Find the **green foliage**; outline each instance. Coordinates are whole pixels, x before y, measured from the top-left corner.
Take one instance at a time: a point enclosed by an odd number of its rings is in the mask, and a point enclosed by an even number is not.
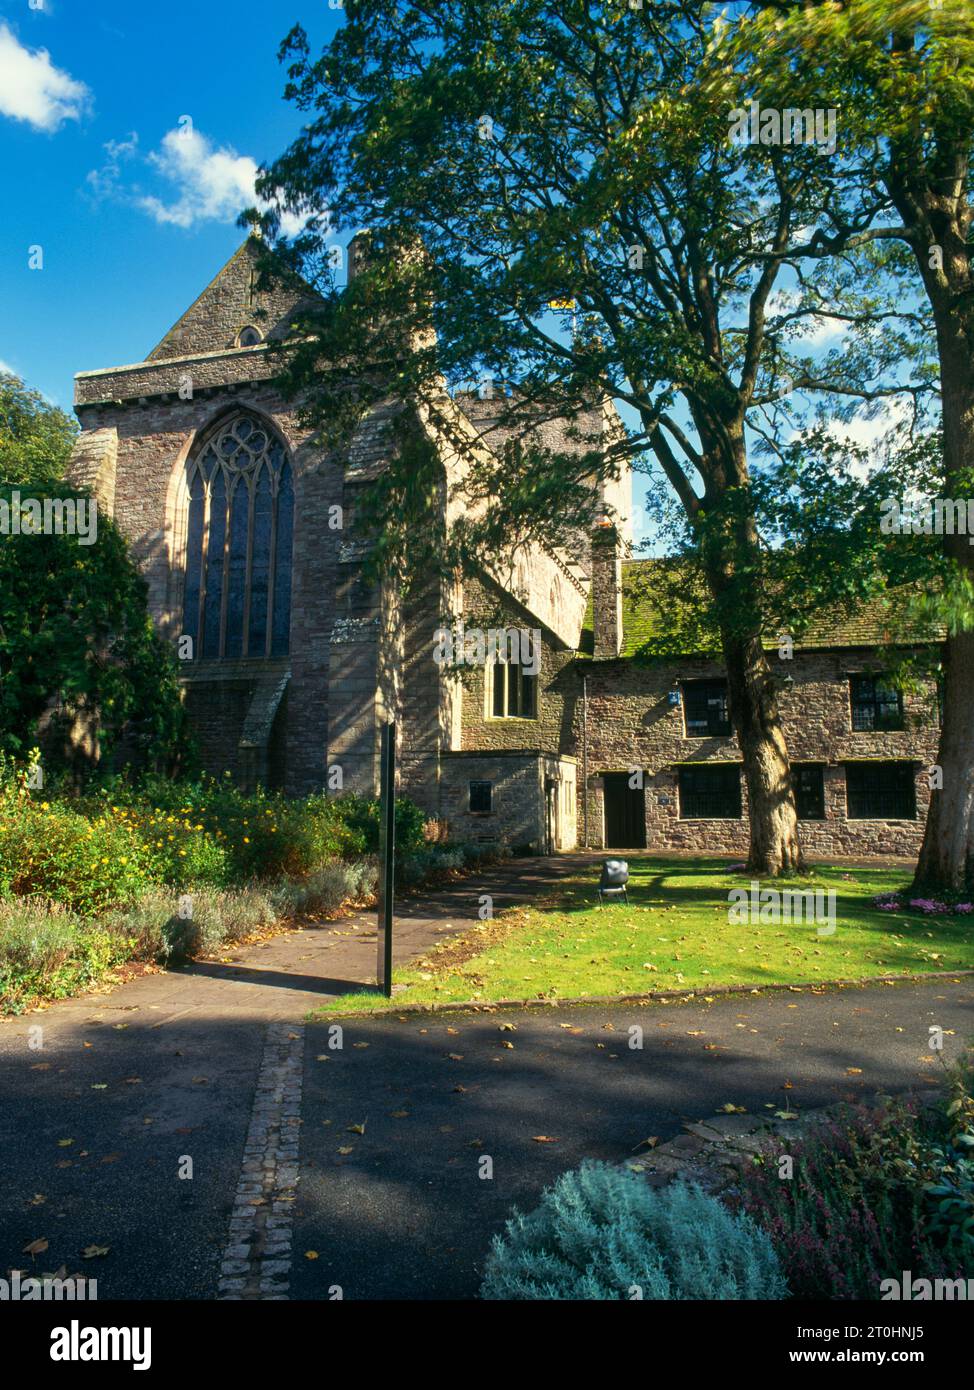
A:
[[[112,932],[82,921],[59,905],[43,899],[24,898],[0,901],[0,1010],[16,1014],[44,999],[61,998],[90,987],[129,955],[129,946]]]
[[[27,388],[21,379],[11,374],[0,372],[0,484],[22,485],[52,483],[63,477],[79,427],[73,418],[45,400],[39,392]]]
[[[88,758],[76,748],[78,723],[106,757],[125,739],[130,758],[170,769],[186,762],[188,755],[186,721],[180,698],[175,658],[155,634],[148,614],[145,584],[132,561],[121,534],[109,518],[97,516],[97,540],[91,545],[72,535],[19,534],[0,537],[0,749],[19,757],[43,738],[46,766],[53,768]],[[32,488],[37,499],[74,497],[62,487]],[[11,489],[0,490],[9,502]]]
[[[788,1152],[795,1162],[792,1180],[779,1178],[775,1152],[770,1150],[742,1175],[739,1203],[770,1235],[794,1295],[799,1298],[878,1299],[882,1280],[908,1269],[921,1270],[925,1278],[956,1277],[970,1270],[969,1232],[960,1216],[963,1195],[953,1184],[964,1182],[955,1165],[958,1156],[949,1144],[936,1148],[931,1133],[942,1126],[937,1113],[919,1115],[914,1103],[891,1101],[877,1107],[845,1107],[802,1138],[789,1143]],[[970,1218],[969,1192],[963,1215]]]
[[[352,796],[338,798],[316,795],[294,800],[261,790],[245,794],[227,777],[180,783],[151,775],[136,783],[118,777],[80,798],[27,789],[25,770],[5,761],[0,753],[0,894],[43,895],[85,916],[137,898],[151,885],[164,885],[171,890],[231,888],[283,880],[306,884],[302,911],[337,907],[344,899],[368,896],[367,882],[374,870],[351,865],[338,871],[339,861],[371,859],[379,846],[378,801]],[[395,803],[400,865],[414,864],[408,880],[414,882],[435,867],[444,867],[451,850],[444,846],[430,854],[423,837],[425,813],[406,797]],[[325,882],[334,868],[334,886]]]
[[[9,790],[0,795],[0,897],[43,897],[83,916],[91,916],[114,904],[135,900],[151,883],[150,865],[143,845],[127,824],[103,815],[90,820],[62,803],[38,801]]]
[[[649,1187],[642,1175],[591,1161],[563,1175],[546,1191],[538,1208],[526,1217],[516,1211],[507,1224],[505,1236],[493,1239],[481,1294],[486,1299],[560,1300],[693,1299],[780,1299],[788,1292],[769,1239],[746,1214],[734,1213],[695,1186],[678,1183],[662,1190]]]
[[[974,1083],[974,1056],[969,1054],[952,1072],[947,1098],[934,1116],[941,1123],[933,1125],[934,1133],[927,1154],[930,1171],[924,1190],[927,1215],[927,1231],[943,1249],[947,1258],[969,1273],[974,1267]]]

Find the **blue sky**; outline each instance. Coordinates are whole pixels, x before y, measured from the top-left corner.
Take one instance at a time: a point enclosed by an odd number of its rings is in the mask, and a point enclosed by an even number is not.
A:
[[[254,165],[280,154],[301,125],[301,114],[281,97],[287,76],[276,56],[280,40],[300,20],[316,48],[335,31],[342,14],[323,0],[46,0],[0,0],[0,158],[6,195],[0,221],[0,362],[69,410],[74,372],[141,360],[237,248],[244,234],[234,225],[237,212],[249,202]],[[30,247],[42,247],[43,269],[29,269]],[[190,137],[176,142],[175,134],[190,117]]]

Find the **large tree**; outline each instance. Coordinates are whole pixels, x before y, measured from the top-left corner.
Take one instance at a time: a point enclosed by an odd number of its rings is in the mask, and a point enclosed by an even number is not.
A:
[[[392,391],[434,409],[444,384],[482,377],[515,386],[499,400],[507,428],[528,438],[540,414],[573,416],[607,398],[621,405],[628,428],[604,454],[511,449],[493,473],[474,470],[479,501],[491,500],[483,526],[465,528],[467,544],[541,531],[555,538],[593,476],[611,477],[622,456],[651,459],[678,499],[705,577],[704,596],[720,638],[749,796],[752,870],[766,875],[791,870],[801,863],[788,755],[778,713],[776,681],[761,639],[768,615],[762,579],[766,560],[754,506],[749,427],[786,397],[797,374],[812,370],[799,342],[801,312],[783,316],[775,299],[791,246],[821,201],[821,158],[814,149],[750,146],[731,140],[727,101],[698,80],[716,39],[709,7],[683,0],[642,5],[532,0],[354,0],[338,35],[317,59],[297,27],[281,50],[290,63],[289,95],[310,116],[301,136],[259,180],[260,196],[310,216],[309,230],[290,247],[292,264],[322,287],[325,307],[302,315],[283,379],[288,389],[305,394],[309,419],[323,427],[349,420]],[[372,252],[345,293],[338,294],[324,272],[331,228],[368,226]],[[384,525],[398,527],[410,479],[386,484]]]
[[[39,744],[48,767],[69,767],[81,777],[104,757],[120,751],[136,763],[170,771],[186,764],[190,752],[174,657],[156,635],[148,612],[146,587],[111,519],[88,510],[90,500],[72,492],[62,481],[78,430],[72,419],[12,374],[0,377],[0,512],[5,520],[0,542],[0,753],[22,760]],[[71,534],[66,522],[80,501],[84,508],[81,534]],[[50,508],[55,532],[49,535],[37,526],[46,502]]]
[[[46,400],[38,391],[28,388],[20,378],[10,373],[0,372],[0,482],[14,485],[55,481],[63,476],[78,430],[77,423],[63,411]]]
[[[844,0],[839,4],[755,4],[722,49],[719,60],[750,76],[769,103],[839,107],[841,125],[837,155],[825,177],[831,188],[801,255],[847,257],[879,251],[902,299],[917,298],[929,307],[939,368],[942,466],[933,490],[949,500],[974,497],[974,244],[971,181],[974,146],[974,13],[966,0]],[[943,787],[934,790],[916,875],[918,889],[961,892],[974,886],[974,548],[964,533],[942,538],[947,567],[941,608],[948,627],[945,654],[944,713],[938,761],[943,771]]]

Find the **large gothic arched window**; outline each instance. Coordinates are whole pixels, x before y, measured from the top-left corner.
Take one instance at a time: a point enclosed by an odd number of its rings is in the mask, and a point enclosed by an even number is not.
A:
[[[193,638],[195,654],[204,658],[285,656],[289,642],[292,540],[294,503],[291,470],[284,447],[256,416],[241,411],[223,422],[186,464],[187,517],[183,632]]]

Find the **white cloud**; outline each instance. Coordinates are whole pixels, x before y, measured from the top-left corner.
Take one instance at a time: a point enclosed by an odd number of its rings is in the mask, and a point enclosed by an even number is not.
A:
[[[147,192],[137,184],[123,190],[120,181],[122,163],[132,161],[138,154],[138,136],[134,133],[126,140],[109,142],[105,147],[108,156],[104,167],[87,175],[88,186],[96,197],[124,196],[161,224],[188,228],[205,221],[233,222],[244,208],[251,206],[266,208],[254,191],[259,166],[252,157],[240,154],[231,146],[219,146],[187,121],[166,133],[159,148],[144,156],[143,167],[172,187],[168,195]],[[285,213],[280,221],[285,235],[294,236],[303,227],[305,219]]]
[[[842,321],[820,315],[810,315],[805,319],[795,322],[794,329],[796,336],[793,346],[799,350],[815,350],[839,345],[847,329],[847,325]],[[768,300],[767,313],[769,318],[784,315],[798,308],[801,302],[800,296],[793,290],[782,289],[774,292]]]
[[[901,397],[892,397],[882,402],[871,418],[861,411],[848,421],[832,421],[828,426],[828,433],[840,442],[859,447],[865,451],[864,462],[850,462],[850,472],[855,476],[866,478],[872,470],[882,464],[887,436],[907,423],[911,414],[910,402]]]
[[[86,179],[91,194],[97,199],[118,195],[122,163],[133,159],[138,151],[138,135],[133,131],[127,140],[118,141],[110,140],[104,146],[107,156],[106,162],[101,169],[90,171]]]
[[[87,86],[53,65],[47,49],[29,50],[21,44],[7,24],[0,21],[0,114],[26,122],[38,130],[53,132],[60,128],[65,120],[78,120],[88,104],[91,94]]]
[[[149,154],[149,162],[166,179],[175,185],[176,197],[168,202],[154,196],[140,197],[139,204],[159,222],[187,228],[200,221],[215,220],[223,221],[235,218],[244,207],[253,203],[257,164],[251,157],[237,154],[231,147],[216,148],[210,140],[192,127],[170,130],[163,139],[160,150]]]

